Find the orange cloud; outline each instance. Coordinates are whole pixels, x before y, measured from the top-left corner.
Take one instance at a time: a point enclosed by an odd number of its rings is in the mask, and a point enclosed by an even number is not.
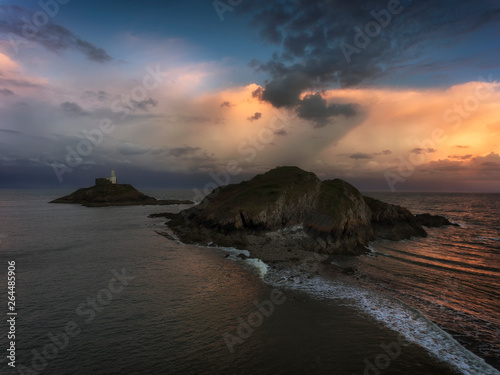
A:
[[[0,52],[0,69],[2,69],[4,71],[9,71],[16,70],[19,68],[18,64],[14,61],[8,56]]]
[[[33,94],[33,90],[41,89],[47,82],[47,80],[42,78],[25,75],[22,70],[22,66],[5,54],[0,52],[0,89],[4,90],[4,92],[10,92],[15,101],[13,94],[24,95],[28,96]]]
[[[392,157],[384,157],[382,164],[389,166],[397,153],[406,157],[415,149],[434,150],[425,153],[426,159],[422,158],[422,163],[441,159],[456,153],[455,145],[468,145],[476,155],[485,154],[498,148],[498,143],[490,133],[499,131],[498,122],[495,121],[500,110],[500,84],[496,82],[471,82],[446,89],[398,89],[394,88],[376,89],[359,89],[333,90],[326,93],[328,100],[360,103],[367,115],[362,124],[348,133],[337,147],[332,147],[326,155],[354,152],[375,153],[385,149],[392,150]]]

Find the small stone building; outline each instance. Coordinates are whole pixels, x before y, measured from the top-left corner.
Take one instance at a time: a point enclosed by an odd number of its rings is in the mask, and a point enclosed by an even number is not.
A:
[[[111,176],[108,178],[96,178],[95,180],[95,184],[96,186],[100,186],[110,184],[117,184],[117,180],[116,175],[114,170],[111,171]]]

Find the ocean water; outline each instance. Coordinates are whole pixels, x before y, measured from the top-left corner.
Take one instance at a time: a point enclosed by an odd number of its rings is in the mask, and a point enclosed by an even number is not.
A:
[[[354,258],[339,258],[337,262],[356,265],[359,270],[359,282],[329,281],[316,276],[275,270],[255,259],[241,260],[234,249],[186,245],[169,240],[157,234],[165,229],[164,219],[148,219],[147,214],[168,211],[175,212],[187,206],[156,207],[152,206],[95,208],[46,203],[68,191],[0,190],[0,312],[7,318],[7,261],[16,261],[16,368],[8,367],[9,360],[5,355],[0,358],[0,374],[374,374],[498,374],[499,326],[499,195],[418,195],[398,194],[376,197],[406,206],[414,211],[445,214],[462,227],[431,230],[429,238],[400,242],[372,243],[370,255]],[[145,191],[159,198],[191,198],[191,191]],[[7,319],[0,324],[0,347],[5,354],[9,347]]]
[[[384,241],[372,245],[373,253],[369,256],[356,259],[355,263],[361,271],[370,277],[370,282],[379,285],[396,297],[415,307],[455,337],[467,348],[479,355],[496,368],[500,368],[500,194],[416,194],[402,193],[394,195],[386,194],[369,194],[376,198],[406,207],[415,213],[431,212],[445,216],[461,226],[428,229],[429,238],[398,242]]]

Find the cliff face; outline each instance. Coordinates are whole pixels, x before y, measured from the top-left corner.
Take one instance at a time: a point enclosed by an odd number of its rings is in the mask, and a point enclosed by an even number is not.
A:
[[[370,223],[371,217],[371,213],[360,192],[351,185],[344,181],[339,179],[323,181],[320,186],[320,193],[316,200],[314,210],[310,212],[303,224],[305,230],[321,247],[321,249],[329,253],[355,254],[364,251],[365,246],[369,241],[373,239],[373,232]]]
[[[421,224],[413,214],[407,209],[403,207],[386,203],[369,197],[364,197],[365,201],[370,209],[371,213],[371,222],[375,237],[378,239],[399,240],[410,238],[412,236],[426,237],[427,235]]]
[[[283,227],[301,224],[305,219],[315,208],[321,182],[313,173],[306,172],[294,167],[283,167],[255,177],[251,180],[235,185],[230,185],[217,189],[204,199],[193,211],[199,211],[192,217],[196,223],[222,231],[243,230],[276,230]]]
[[[204,243],[213,242],[222,246],[234,246],[245,247],[260,246],[264,243],[277,247],[289,247],[332,254],[358,254],[366,251],[365,247],[369,241],[378,238],[400,239],[427,234],[409,211],[401,207],[366,198],[353,186],[340,179],[321,181],[312,173],[304,171],[296,167],[279,167],[245,182],[216,189],[198,205],[177,215],[170,215],[171,220],[168,224],[179,236],[183,241]],[[270,231],[278,234],[270,235]]]
[[[152,197],[146,195],[135,189],[132,185],[126,184],[105,184],[101,185],[96,185],[92,187],[79,189],[71,194],[51,201],[50,203],[56,203],[79,204],[89,207],[117,206],[140,205],[155,205],[178,204],[191,204],[194,202],[188,201],[168,201],[158,200]]]

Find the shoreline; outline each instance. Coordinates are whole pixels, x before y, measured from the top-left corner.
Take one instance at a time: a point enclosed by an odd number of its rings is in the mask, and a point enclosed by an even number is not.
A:
[[[428,354],[439,362],[449,366],[456,374],[473,375],[480,374],[489,375],[500,375],[500,371],[486,362],[483,358],[469,350],[450,333],[428,317],[425,313],[401,300],[385,290],[377,284],[369,281],[370,275],[361,275],[347,267],[326,263],[329,257],[315,256],[304,257],[301,262],[291,260],[279,261],[275,260],[270,264],[258,258],[248,258],[261,260],[271,268],[270,272],[285,276],[281,279],[286,281],[280,287],[297,291],[302,291],[310,296],[329,299],[343,298],[355,301],[347,304],[359,311],[364,315],[380,323],[386,328],[404,337],[406,341],[417,345],[425,350]],[[353,292],[353,297],[331,295],[332,290],[320,290],[324,287],[331,288],[335,291],[335,284],[342,284]],[[263,282],[276,288],[277,285],[264,278]],[[402,316],[410,321],[400,320]],[[391,312],[388,315],[385,309]]]
[[[274,240],[263,240],[262,236],[249,236],[250,247],[245,249],[228,246],[214,246],[210,244],[192,244],[182,242],[166,224],[170,233],[156,231],[158,234],[187,246],[195,246],[237,253],[235,257],[225,256],[233,261],[246,261],[257,273],[259,268],[253,262],[265,264],[268,268],[265,274],[259,277],[268,286],[284,288],[296,292],[302,292],[313,298],[328,299],[334,300],[340,298],[352,301],[346,305],[353,307],[367,318],[383,325],[387,329],[405,337],[407,341],[420,347],[431,357],[439,363],[447,366],[454,374],[475,375],[479,373],[487,375],[500,375],[500,371],[490,365],[482,358],[464,347],[458,340],[419,310],[400,300],[377,284],[370,281],[370,275],[360,274],[355,267],[344,267],[334,263],[337,261],[342,262],[341,256],[334,256],[297,249],[288,249],[284,247],[273,247]],[[338,289],[338,283],[343,285],[341,294],[348,290],[353,296],[342,296],[331,294]],[[384,312],[386,308],[394,314],[397,310],[397,315],[391,317]],[[281,231],[271,232],[271,236],[282,236]],[[402,316],[410,321],[399,320]],[[293,235],[300,236],[299,230]],[[268,279],[272,273],[275,278]],[[371,250],[367,247],[367,253]],[[244,255],[247,251],[249,256]]]

